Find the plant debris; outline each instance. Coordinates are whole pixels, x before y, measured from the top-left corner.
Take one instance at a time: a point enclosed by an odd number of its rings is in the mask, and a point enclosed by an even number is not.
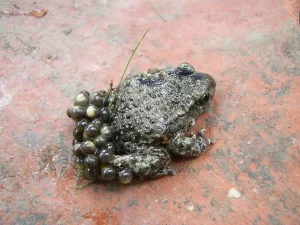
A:
[[[46,15],[47,13],[47,11],[43,9],[34,9],[36,10],[26,11],[19,11],[15,12],[7,11],[0,11],[0,14],[11,16],[17,16],[21,15],[26,16],[33,16],[39,18],[40,18]]]

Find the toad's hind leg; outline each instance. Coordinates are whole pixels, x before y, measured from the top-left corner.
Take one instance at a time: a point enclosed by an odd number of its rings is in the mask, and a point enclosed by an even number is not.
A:
[[[160,147],[143,145],[136,146],[136,149],[131,151],[134,153],[122,155],[116,155],[114,160],[113,160],[112,164],[119,169],[126,168],[130,169],[136,178],[141,179],[148,177],[153,178],[170,175],[174,175],[173,170],[169,166],[170,160],[170,155],[165,149]]]
[[[174,154],[177,155],[184,157],[191,157],[200,155],[204,151],[207,146],[213,143],[212,139],[207,139],[203,137],[205,130],[201,130],[199,134],[199,137],[189,137],[183,136],[185,135],[181,133],[177,134],[175,138],[170,140],[168,143],[168,150]]]

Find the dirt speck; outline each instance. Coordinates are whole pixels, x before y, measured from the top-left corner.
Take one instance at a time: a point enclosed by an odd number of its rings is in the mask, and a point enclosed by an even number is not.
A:
[[[130,207],[134,207],[138,206],[139,203],[137,199],[135,198],[131,198],[133,199],[129,199],[127,202],[127,206]]]

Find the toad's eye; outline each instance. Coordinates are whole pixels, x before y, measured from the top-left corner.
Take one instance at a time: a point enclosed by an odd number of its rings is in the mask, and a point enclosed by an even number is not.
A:
[[[203,98],[204,102],[208,102],[210,98],[210,97],[209,93],[205,93]]]
[[[181,63],[176,69],[176,73],[179,75],[191,75],[195,73],[195,71],[193,67],[193,66],[188,63],[184,62],[186,63]]]
[[[210,98],[210,96],[209,92],[204,93],[202,96],[201,94],[201,98],[199,95],[196,101],[196,105],[200,106],[204,105],[209,102]]]

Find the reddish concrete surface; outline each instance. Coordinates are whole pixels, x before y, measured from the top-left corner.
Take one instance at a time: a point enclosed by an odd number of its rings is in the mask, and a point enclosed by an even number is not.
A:
[[[300,24],[300,1],[298,0],[284,0],[286,7],[289,12],[291,16],[294,20],[296,23]]]
[[[119,1],[113,0],[87,1],[5,1],[0,1],[0,9],[12,11],[42,8],[48,10],[48,14],[42,18],[15,16],[0,16],[1,47],[0,54],[0,197],[0,224],[210,224],[300,224],[300,154],[300,116],[300,37],[297,1],[264,0],[260,1],[220,0],[150,1],[163,18],[159,17],[147,1]],[[84,89],[92,91],[107,87],[111,78],[117,83],[130,54],[137,41],[149,27],[153,27],[130,64],[129,73],[144,71],[150,67],[167,68],[188,60],[196,69],[213,75],[217,82],[217,90],[211,112],[199,118],[196,128],[207,127],[207,135],[216,139],[216,143],[201,157],[188,160],[175,160],[171,165],[178,171],[176,176],[126,186],[114,183],[108,184],[95,184],[81,190],[74,189],[75,172],[70,151],[73,123],[65,114],[66,108],[71,105],[75,94]],[[235,198],[228,193],[232,187],[236,190]]]

